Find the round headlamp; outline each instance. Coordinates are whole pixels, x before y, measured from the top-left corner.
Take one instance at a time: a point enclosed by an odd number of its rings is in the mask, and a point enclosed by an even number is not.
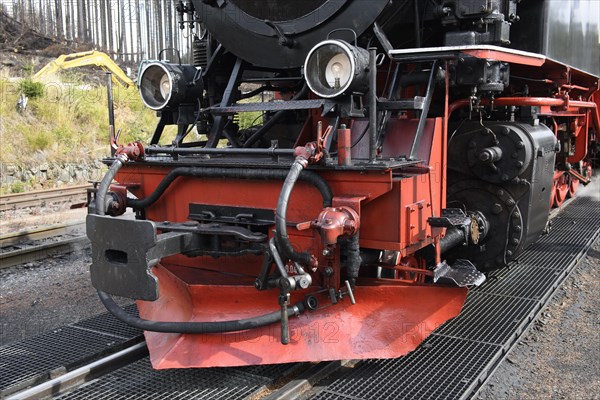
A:
[[[142,100],[147,107],[158,111],[170,106],[174,107],[186,103],[195,103],[197,99],[202,96],[203,84],[198,69],[190,65],[171,64],[164,62],[157,61],[146,64],[139,78],[139,87]]]
[[[306,59],[304,71],[308,86],[315,94],[325,98],[332,98],[343,94],[356,93],[365,93],[368,87],[368,77],[369,55],[367,50],[351,45],[343,40],[326,40],[316,45],[309,53]]]

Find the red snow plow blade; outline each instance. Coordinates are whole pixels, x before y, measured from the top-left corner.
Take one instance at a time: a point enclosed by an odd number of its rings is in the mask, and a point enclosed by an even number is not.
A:
[[[280,323],[244,331],[220,334],[169,334],[145,332],[146,339],[153,367],[157,369],[237,366],[346,359],[391,358],[402,356],[413,350],[440,325],[459,314],[466,298],[467,289],[434,285],[401,284],[378,280],[359,280],[354,292],[356,304],[352,305],[348,297],[334,305],[322,304],[323,308],[313,311],[307,310],[299,316],[290,318],[290,342],[287,346],[280,343]],[[253,286],[223,286],[192,284],[186,283],[162,266],[153,269],[160,282],[160,298],[154,302],[137,302],[141,318],[158,321],[172,321],[207,322],[249,318],[279,310],[276,291],[257,291]],[[292,304],[303,300],[303,294],[296,294],[292,299]]]

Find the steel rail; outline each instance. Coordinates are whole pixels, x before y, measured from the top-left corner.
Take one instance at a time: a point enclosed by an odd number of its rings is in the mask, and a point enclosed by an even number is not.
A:
[[[87,200],[86,193],[86,189],[92,187],[88,184],[80,185],[62,188],[36,191],[0,196],[0,211],[6,211],[38,206],[50,203],[69,203],[77,205],[84,205]]]
[[[62,235],[85,229],[85,221],[75,221],[67,223],[43,226],[33,229],[29,229],[0,235],[0,248],[13,245],[16,245],[26,240],[40,240]]]
[[[17,265],[40,260],[46,258],[50,255],[60,253],[64,253],[76,250],[78,248],[85,246],[90,242],[86,235],[82,235],[55,242],[41,244],[10,251],[0,251],[0,269],[6,268]]]
[[[52,396],[56,396],[67,391],[99,377],[142,358],[148,354],[148,350],[144,341],[124,349],[120,351],[69,372],[63,375],[7,397],[7,400],[20,400],[37,399]]]

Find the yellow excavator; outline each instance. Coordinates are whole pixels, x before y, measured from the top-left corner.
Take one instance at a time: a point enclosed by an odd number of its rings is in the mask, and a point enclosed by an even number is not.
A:
[[[126,87],[135,86],[135,84],[115,62],[105,53],[97,51],[87,51],[60,56],[46,65],[31,77],[35,80],[47,75],[54,73],[61,70],[94,65],[99,67],[104,71],[112,73],[112,78],[114,83]],[[28,99],[22,92],[17,105],[18,110],[22,111],[26,109]]]

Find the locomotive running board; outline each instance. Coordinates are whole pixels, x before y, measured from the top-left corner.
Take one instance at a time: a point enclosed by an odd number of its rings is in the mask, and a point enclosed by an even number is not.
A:
[[[157,369],[236,366],[345,359],[392,358],[404,355],[412,351],[439,326],[458,315],[466,298],[467,290],[463,288],[429,285],[386,283],[375,280],[359,280],[354,290],[357,301],[354,306],[347,297],[337,304],[313,311],[307,311],[289,320],[291,342],[287,345],[280,344],[280,326],[276,324],[244,331],[221,334],[167,334],[145,332],[146,342],[150,350],[152,366]],[[186,276],[177,267],[158,264],[153,271],[160,281],[160,298],[154,302],[137,301],[141,318],[160,321],[213,322],[252,317],[277,310],[277,291],[258,291],[251,285],[223,285],[217,286],[184,281],[177,275]],[[303,294],[293,293],[291,301],[295,303],[303,299]]]

